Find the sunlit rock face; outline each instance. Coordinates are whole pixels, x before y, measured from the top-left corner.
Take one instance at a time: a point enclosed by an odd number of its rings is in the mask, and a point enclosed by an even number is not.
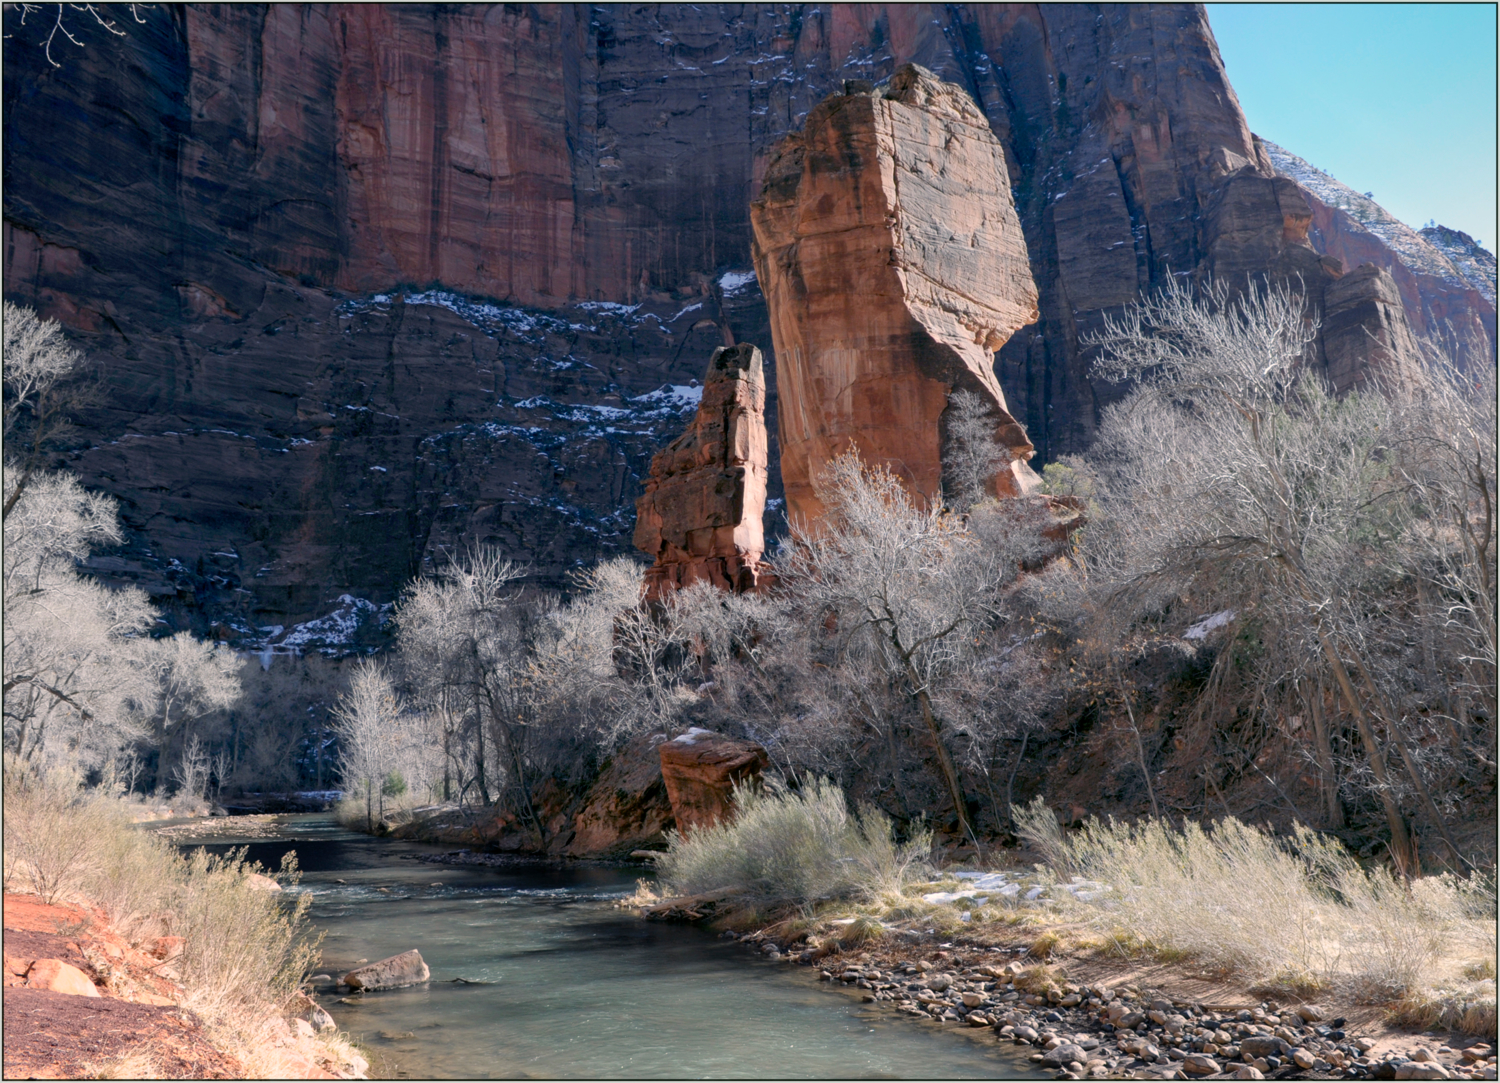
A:
[[[637,500],[636,546],[654,560],[645,577],[645,599],[655,602],[672,591],[700,581],[737,593],[755,590],[765,575],[763,516],[766,502],[768,445],[765,421],[765,376],[761,351],[751,344],[716,349],[704,377],[701,402],[687,430],[653,458],[643,495]]]
[[[966,91],[910,64],[879,89],[853,82],[812,110],[803,131],[788,136],[772,153],[759,197],[751,204],[756,270],[769,307],[778,366],[782,472],[790,521],[813,525],[823,514],[820,478],[830,460],[853,447],[868,461],[889,466],[923,499],[935,498],[942,482],[941,418],[956,387],[979,393],[995,410],[1001,437],[1016,459],[996,484],[1001,495],[1018,495],[1036,483],[1025,461],[1034,449],[1007,410],[991,356],[1018,327],[1035,321],[1037,296],[1022,230],[1014,209],[1003,147]]]
[[[757,786],[770,760],[761,745],[693,727],[687,732],[658,746],[662,775],[678,831],[688,835],[695,829],[711,827],[730,819],[734,812],[733,794],[736,786]]]

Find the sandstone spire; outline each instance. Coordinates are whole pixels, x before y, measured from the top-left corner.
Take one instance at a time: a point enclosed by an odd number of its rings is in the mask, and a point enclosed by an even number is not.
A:
[[[703,579],[737,593],[755,589],[764,573],[760,560],[764,547],[762,519],[766,496],[768,443],[764,417],[765,387],[762,354],[751,344],[717,348],[709,364],[697,413],[687,430],[653,458],[644,493],[638,500],[634,544],[656,560],[646,577],[646,600],[654,601],[676,589]]]
[[[919,496],[935,496],[942,480],[941,430],[951,391],[962,388],[982,395],[997,415],[997,437],[1015,459],[994,481],[995,495],[1021,495],[1037,481],[1026,463],[1034,451],[1021,425],[1011,417],[994,373],[992,355],[1016,329],[1037,319],[1037,293],[1012,196],[1004,151],[982,112],[964,90],[908,63],[880,90],[854,81],[810,111],[804,130],[786,137],[772,152],[759,198],[751,204],[755,266],[770,312],[778,368],[779,438],[789,517],[811,523],[824,508],[817,490],[822,467],[853,443],[867,460],[890,465]]]

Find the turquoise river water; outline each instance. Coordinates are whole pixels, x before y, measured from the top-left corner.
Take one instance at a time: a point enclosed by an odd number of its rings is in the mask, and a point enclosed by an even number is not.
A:
[[[979,1033],[905,1017],[819,982],[812,968],[767,961],[698,927],[647,922],[610,904],[633,890],[641,870],[594,866],[493,868],[453,867],[418,860],[442,849],[351,834],[325,816],[287,816],[282,838],[249,842],[250,857],[274,869],[285,851],[295,850],[304,875],[300,889],[312,896],[311,920],[325,933],[323,970],[335,978],[356,964],[417,947],[433,971],[430,985],[342,1000],[326,985],[321,999],[338,1023],[371,1051],[372,1075],[401,1078],[726,1079],[1002,1079],[1045,1077],[1013,1047]],[[208,848],[221,852],[233,838],[226,833]]]

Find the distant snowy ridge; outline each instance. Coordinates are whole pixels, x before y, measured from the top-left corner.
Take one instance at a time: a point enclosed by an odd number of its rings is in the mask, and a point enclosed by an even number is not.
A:
[[[1462,276],[1493,303],[1496,295],[1497,261],[1495,254],[1485,249],[1466,233],[1440,225],[1434,225],[1421,229],[1419,234],[1450,259],[1458,268]]]
[[[1435,245],[1428,237],[1395,218],[1371,198],[1357,192],[1271,141],[1259,137],[1278,173],[1295,181],[1329,207],[1341,210],[1358,225],[1384,242],[1411,271],[1449,280],[1455,284],[1475,288],[1493,305],[1496,298],[1495,257],[1476,245],[1467,235],[1444,229],[1443,233],[1463,237],[1481,256],[1453,256],[1462,248],[1460,244]]]

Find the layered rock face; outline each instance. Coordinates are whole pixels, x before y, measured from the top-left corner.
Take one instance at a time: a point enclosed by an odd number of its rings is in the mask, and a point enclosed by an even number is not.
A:
[[[701,581],[738,593],[754,590],[766,573],[760,559],[764,551],[763,519],[767,488],[768,441],[765,420],[765,375],[761,351],[751,344],[716,349],[703,381],[701,402],[687,430],[653,458],[643,495],[636,501],[637,517],[634,541],[654,562],[645,577],[645,600],[655,601],[674,590]]]
[[[1406,321],[1415,335],[1462,366],[1473,367],[1494,363],[1496,335],[1496,258],[1463,233],[1437,226],[1417,231],[1394,218],[1369,197],[1351,189],[1276,144],[1262,140],[1263,145],[1278,174],[1295,182],[1306,196],[1311,216],[1307,238],[1317,251],[1337,259],[1348,269],[1369,264],[1386,272],[1396,288]]]
[[[129,541],[92,565],[108,581],[140,584],[168,605],[168,619],[254,644],[287,642],[294,624],[337,611],[344,593],[378,611],[410,576],[474,541],[494,545],[557,585],[576,564],[630,550],[632,503],[657,449],[683,430],[703,357],[727,341],[754,343],[767,358],[769,507],[779,499],[777,369],[766,307],[751,275],[750,205],[776,145],[847,79],[885,80],[910,61],[967,90],[1002,147],[1041,314],[1000,349],[997,382],[1042,459],[1085,448],[1114,386],[1092,382],[1083,334],[1171,273],[1257,269],[1276,247],[1387,267],[1419,336],[1445,324],[1479,328],[1493,357],[1493,301],[1409,270],[1413,256],[1314,213],[1303,238],[1289,237],[1272,166],[1246,129],[1201,7],[1181,5],[247,5],[146,8],[119,39],[80,19],[71,25],[86,48],[54,42],[55,69],[40,48],[50,26],[7,7],[4,77],[4,296],[63,320],[102,373],[106,404],[80,417],[87,434],[66,461],[89,485],[119,496]]]
[[[1034,448],[1006,409],[1004,394],[994,376],[992,355],[1018,327],[1036,320],[1036,294],[1001,144],[966,91],[910,64],[879,89],[856,82],[811,110],[805,127],[775,147],[751,214],[757,275],[768,304],[779,371],[779,431],[789,520],[811,526],[822,515],[821,476],[829,461],[854,446],[867,461],[889,466],[921,498],[935,498],[942,482],[941,421],[956,387],[980,394],[997,414],[1000,440],[1014,456],[1010,469],[994,481],[1000,495],[1019,495],[1037,483],[1026,463]]]
[[[1335,391],[1340,394],[1372,379],[1389,388],[1410,386],[1421,381],[1423,369],[1421,349],[1408,322],[1395,279],[1385,270],[1373,264],[1364,264],[1328,285],[1324,292],[1322,334],[1327,373]]]
[[[678,830],[687,833],[696,828],[713,826],[732,814],[732,797],[736,784],[754,784],[769,763],[765,749],[754,743],[730,738],[695,727],[678,737],[659,746],[661,770]]]

